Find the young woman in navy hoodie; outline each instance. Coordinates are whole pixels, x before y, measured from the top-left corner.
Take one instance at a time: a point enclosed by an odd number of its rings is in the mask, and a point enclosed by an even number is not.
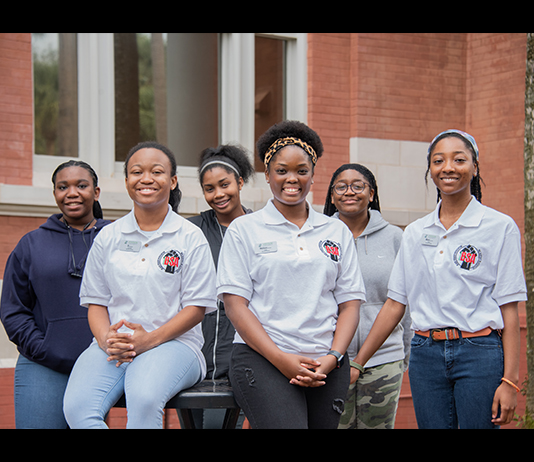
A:
[[[17,428],[67,428],[63,414],[63,396],[70,372],[78,356],[91,342],[92,336],[87,319],[87,310],[80,306],[79,291],[86,258],[95,236],[110,221],[102,220],[102,211],[98,201],[100,192],[97,175],[87,163],[80,161],[68,161],[58,166],[52,176],[54,187],[53,194],[61,213],[51,215],[44,224],[22,237],[8,259],[5,270],[0,307],[1,319],[10,340],[18,346],[19,356],[15,370],[15,416]]]

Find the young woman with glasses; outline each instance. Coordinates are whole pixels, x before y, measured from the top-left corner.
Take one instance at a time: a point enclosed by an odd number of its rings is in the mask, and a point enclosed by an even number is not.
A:
[[[344,164],[333,173],[325,202],[324,213],[339,219],[348,226],[352,233],[357,247],[358,259],[366,288],[367,300],[360,308],[360,323],[347,351],[348,358],[354,359],[387,297],[387,282],[401,242],[402,230],[383,219],[381,214],[377,183],[373,174],[368,168],[359,164]],[[364,429],[389,429],[394,427],[403,374],[407,367],[411,336],[409,312],[404,317],[381,347],[365,365],[365,372],[356,382],[357,372],[356,365],[351,362],[351,382],[339,428]]]

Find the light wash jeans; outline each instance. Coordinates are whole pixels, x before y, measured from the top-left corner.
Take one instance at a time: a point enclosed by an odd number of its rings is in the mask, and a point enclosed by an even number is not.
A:
[[[437,341],[415,334],[412,340],[409,368],[410,384],[418,427],[424,429],[483,429],[500,428],[491,422],[491,409],[494,395],[503,375],[504,359],[501,337],[495,331],[487,336],[453,340]]]
[[[116,361],[108,362],[106,353],[94,341],[79,357],[71,374],[64,397],[64,410],[67,421],[71,428],[108,428],[104,420],[108,412],[124,393],[128,412],[127,428],[162,428],[163,413],[166,402],[179,392],[196,384],[201,378],[201,366],[198,358],[190,348],[179,341],[174,340],[165,343],[136,357],[131,363],[123,363],[120,367],[116,367]]]
[[[63,413],[63,395],[70,375],[58,372],[29,360],[20,354],[15,368],[14,385],[15,419],[17,429],[66,429],[67,425]]]

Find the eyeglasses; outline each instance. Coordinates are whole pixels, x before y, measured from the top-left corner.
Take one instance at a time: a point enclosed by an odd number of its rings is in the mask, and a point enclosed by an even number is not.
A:
[[[354,181],[350,186],[350,188],[355,194],[360,193],[364,191],[366,185],[370,186],[369,184],[361,181]],[[341,182],[334,184],[333,189],[338,195],[342,195],[346,193],[349,187],[346,183]]]

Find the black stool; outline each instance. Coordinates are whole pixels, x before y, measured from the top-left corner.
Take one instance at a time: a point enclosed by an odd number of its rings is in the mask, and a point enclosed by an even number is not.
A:
[[[240,409],[235,401],[232,389],[228,380],[224,379],[219,379],[215,380],[205,380],[190,388],[180,392],[168,401],[165,407],[167,409],[176,409],[182,429],[195,429],[195,426],[192,414],[192,409],[226,409],[223,425],[223,429],[234,429],[238,420]],[[115,405],[114,407],[126,408],[125,396],[123,395]]]

